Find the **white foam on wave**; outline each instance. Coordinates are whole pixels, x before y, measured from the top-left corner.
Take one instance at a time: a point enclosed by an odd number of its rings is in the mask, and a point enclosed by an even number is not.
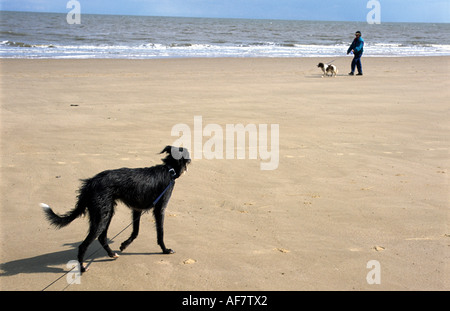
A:
[[[43,46],[25,47],[12,47],[4,41],[0,43],[0,57],[5,58],[109,58],[127,58],[132,59],[198,57],[212,58],[217,57],[334,57],[345,56],[348,46],[347,44],[327,45],[313,45],[291,44],[282,45],[269,42],[251,45],[199,44],[173,44],[169,45],[154,43],[148,43],[134,46],[118,45],[74,45],[60,46],[52,45],[47,47]],[[364,57],[424,56],[450,56],[450,45],[416,45],[406,46],[394,43],[377,43],[365,45]]]

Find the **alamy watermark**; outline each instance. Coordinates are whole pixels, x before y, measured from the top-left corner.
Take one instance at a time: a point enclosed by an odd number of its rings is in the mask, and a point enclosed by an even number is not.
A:
[[[186,124],[177,124],[172,127],[171,136],[178,137],[172,145],[186,148],[191,151],[191,155],[193,159],[244,159],[261,159],[260,170],[274,170],[278,168],[279,162],[279,124],[249,124],[245,125],[241,124],[226,124],[224,128],[218,124],[208,124],[203,127],[203,120],[202,116],[194,116],[194,125],[193,130]],[[248,156],[246,152],[247,145],[248,141]],[[203,139],[204,137],[208,138],[204,143]]]
[[[367,273],[366,278],[366,280],[369,285],[372,285],[377,284],[377,285],[381,284],[381,266],[379,261],[375,260],[371,260],[366,264],[367,269],[372,269]]]
[[[68,262],[66,266],[70,269],[66,276],[66,280],[69,285],[76,284],[81,284],[81,276],[80,263],[76,260],[72,260]]]
[[[67,9],[71,9],[68,13],[66,17],[66,20],[68,24],[81,24],[81,5],[79,1],[74,0],[70,0],[69,2],[68,0],[66,7]]]
[[[366,8],[371,9],[368,13],[366,17],[367,23],[370,24],[380,24],[381,22],[381,6],[380,1],[376,0],[368,0]]]

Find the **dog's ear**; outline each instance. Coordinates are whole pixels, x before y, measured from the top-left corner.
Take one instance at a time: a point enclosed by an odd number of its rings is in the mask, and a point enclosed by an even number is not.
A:
[[[160,154],[167,153],[169,154],[169,152],[170,154],[173,147],[168,145],[160,152]]]

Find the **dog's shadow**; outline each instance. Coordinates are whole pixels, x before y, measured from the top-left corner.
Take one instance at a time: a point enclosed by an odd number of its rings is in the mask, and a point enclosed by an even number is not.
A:
[[[327,76],[329,77],[325,76],[323,76],[319,74],[317,75],[309,75],[305,76],[305,78],[312,79],[322,79],[331,78],[335,78],[335,77]],[[341,74],[337,74],[336,77],[344,77],[348,76],[350,75]]]
[[[66,271],[65,266],[70,260],[75,260],[77,257],[77,249],[80,243],[79,241],[75,243],[64,244],[63,246],[71,246],[71,248],[62,251],[54,252],[27,258],[15,260],[4,263],[0,263],[0,270],[1,268],[0,276],[9,276],[24,273],[28,273],[32,274],[37,273],[61,273]],[[99,252],[94,255],[94,259],[104,256]],[[59,267],[64,264],[64,268]]]
[[[44,273],[64,273],[71,269],[67,267],[67,263],[72,260],[76,260],[78,251],[78,247],[81,242],[76,242],[74,243],[67,243],[62,246],[70,246],[71,248],[65,250],[22,259],[15,260],[3,263],[0,263],[0,277],[5,276],[11,276],[23,273],[29,274]],[[86,263],[109,261],[116,260],[108,257],[98,241],[92,244],[88,251],[88,255],[85,260]],[[162,252],[158,253],[154,252],[144,253],[124,253],[118,252],[119,255],[153,255],[162,254]]]

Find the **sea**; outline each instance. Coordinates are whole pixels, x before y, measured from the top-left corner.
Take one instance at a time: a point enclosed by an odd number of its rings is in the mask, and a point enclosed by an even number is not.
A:
[[[35,13],[0,11],[0,58],[49,59],[139,59],[173,58],[258,57],[334,57],[344,56],[357,30],[361,31],[365,42],[364,53],[365,57],[438,56],[450,56],[450,24],[433,23],[389,23],[371,24],[361,22],[233,19],[168,17],[103,15],[80,14],[80,24],[68,23],[67,14],[51,13]]]

